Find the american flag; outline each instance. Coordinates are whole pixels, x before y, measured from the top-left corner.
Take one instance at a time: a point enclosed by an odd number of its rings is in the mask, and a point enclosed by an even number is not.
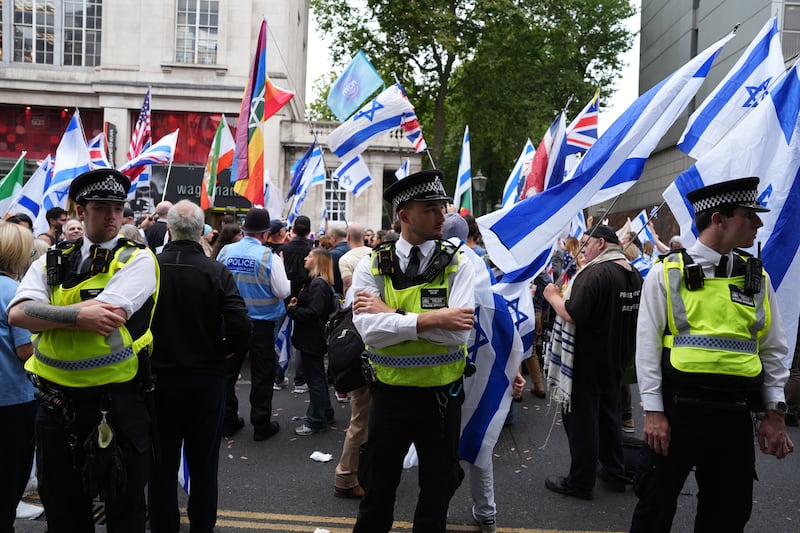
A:
[[[137,157],[142,151],[146,143],[151,140],[151,91],[148,87],[140,112],[136,125],[133,131],[129,148],[126,155],[129,162]]]
[[[87,144],[90,156],[90,165],[91,169],[108,168],[112,168],[107,158],[105,144],[105,137],[104,133],[100,133],[88,142]]]

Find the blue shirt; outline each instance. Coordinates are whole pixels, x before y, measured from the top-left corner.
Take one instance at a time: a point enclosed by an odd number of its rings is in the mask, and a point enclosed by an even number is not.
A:
[[[16,348],[20,346],[31,342],[31,333],[27,330],[21,328],[9,326],[7,308],[16,292],[18,284],[15,280],[0,274],[0,406],[10,406],[29,402],[34,399],[34,388],[32,384],[27,378],[22,361],[16,356]]]

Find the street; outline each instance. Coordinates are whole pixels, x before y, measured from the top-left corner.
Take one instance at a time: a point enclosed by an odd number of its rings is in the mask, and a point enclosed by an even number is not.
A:
[[[336,410],[336,428],[324,433],[304,437],[296,436],[292,430],[303,422],[292,418],[304,416],[309,394],[293,394],[290,386],[274,395],[275,419],[282,425],[279,434],[265,442],[254,442],[250,425],[222,444],[220,454],[218,531],[278,531],[311,533],[320,528],[335,533],[350,532],[358,510],[358,501],[333,497],[334,472],[349,419],[349,406],[336,402],[331,390],[331,398]],[[627,531],[636,499],[630,488],[624,493],[611,492],[598,481],[593,501],[585,501],[560,495],[545,489],[544,480],[548,474],[566,475],[569,465],[569,456],[563,429],[556,409],[546,400],[537,399],[526,390],[522,402],[514,403],[515,422],[504,429],[494,453],[498,531],[503,533]],[[797,478],[800,456],[797,452],[780,461],[756,451],[759,481],[755,483],[753,513],[746,531],[800,532],[800,496]],[[417,468],[405,471],[397,495],[394,531],[410,533],[417,493]],[[448,532],[479,531],[470,514],[471,504],[468,483],[464,481],[450,504]],[[674,532],[692,531],[697,489],[691,474],[682,494],[673,527]],[[246,367],[237,386],[241,413],[247,421],[249,388],[248,371]],[[46,525],[43,519],[32,521],[16,520],[17,532],[45,531]],[[641,411],[634,385],[634,407],[637,424],[636,435],[641,437]],[[328,462],[315,462],[308,457],[315,451],[331,454],[334,458]],[[800,446],[800,429],[788,428],[791,438]],[[182,498],[183,531],[189,531],[184,510],[186,499]]]

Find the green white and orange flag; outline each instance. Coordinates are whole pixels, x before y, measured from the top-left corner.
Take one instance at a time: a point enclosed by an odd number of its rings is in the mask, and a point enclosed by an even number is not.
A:
[[[232,166],[234,153],[235,143],[224,115],[222,115],[210,149],[203,177],[200,198],[200,204],[202,209],[207,209],[214,206],[216,184],[218,175],[224,170]]]
[[[250,78],[243,98],[236,131],[234,163],[231,178],[235,192],[245,197],[255,205],[265,206],[264,197],[265,178],[264,173],[264,148],[263,123],[274,114],[294,96],[293,92],[282,89],[272,84],[266,72],[266,37],[267,27],[266,20],[262,20]]]
[[[23,175],[26,152],[24,150],[17,161],[6,176],[0,180],[0,218],[4,218],[8,214],[8,210],[13,204],[21,192],[23,187]]]

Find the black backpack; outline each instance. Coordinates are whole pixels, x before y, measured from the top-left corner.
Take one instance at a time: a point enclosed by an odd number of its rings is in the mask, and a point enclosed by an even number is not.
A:
[[[360,335],[353,325],[353,315],[352,306],[336,309],[330,316],[325,328],[328,351],[328,372],[333,381],[334,388],[341,393],[346,393],[361,387],[366,384],[362,368],[362,355],[365,351],[365,345]]]

